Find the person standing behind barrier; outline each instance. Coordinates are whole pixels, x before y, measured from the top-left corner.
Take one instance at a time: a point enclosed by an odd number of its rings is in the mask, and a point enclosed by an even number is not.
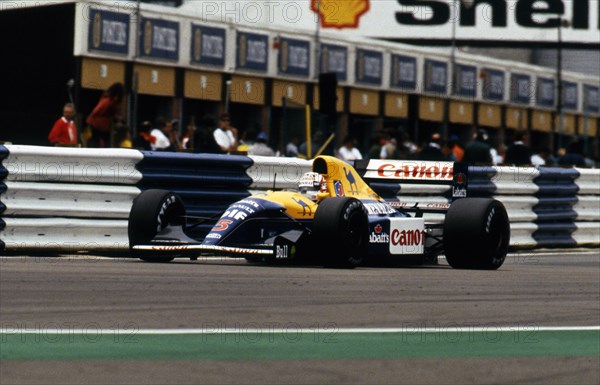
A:
[[[558,159],[558,165],[563,166],[586,167],[586,163],[585,158],[582,153],[582,146],[580,141],[574,141],[567,146],[566,153]]]
[[[151,136],[155,137],[156,141],[150,145],[153,151],[168,151],[172,150],[172,145],[170,139],[172,128],[172,124],[161,117],[156,119],[156,128],[151,131]]]
[[[230,125],[230,116],[226,113],[222,113],[219,119],[218,126],[213,132],[213,136],[215,141],[218,145],[221,153],[229,153],[237,151],[238,143],[238,130]]]
[[[537,166],[550,166],[555,165],[556,161],[552,158],[551,150],[547,147],[541,147],[532,155],[531,159],[532,165]]]
[[[216,142],[213,133],[216,127],[215,119],[212,114],[207,114],[202,117],[201,126],[195,130],[194,137],[194,152],[199,153],[221,153],[220,146]]]
[[[297,157],[299,153],[298,145],[300,144],[299,140],[297,136],[293,136],[290,142],[286,145],[285,154],[286,157]]]
[[[182,150],[193,150],[194,146],[195,146],[194,139],[196,128],[194,125],[191,124],[186,127],[186,129],[181,138],[179,141],[179,148]]]
[[[351,136],[347,136],[344,140],[342,146],[338,149],[339,158],[347,162],[362,159],[362,155],[359,150],[355,146],[355,140]]]
[[[383,147],[387,141],[385,136],[380,132],[376,132],[374,136],[371,141],[371,145],[367,153],[367,159],[380,159]]]
[[[148,121],[143,121],[138,129],[137,135],[133,141],[133,148],[148,151],[152,150],[152,145],[156,142],[156,138],[150,134],[151,128],[151,123]]]
[[[463,161],[472,164],[492,164],[493,162],[491,151],[491,146],[487,142],[488,136],[485,130],[479,129],[472,140],[466,145],[464,154]]]
[[[125,92],[125,89],[122,83],[113,83],[103,94],[101,98],[91,114],[87,117],[86,122],[91,129],[91,135],[86,146],[91,147],[109,147],[111,143],[111,129],[115,118],[119,112],[119,108]]]
[[[48,136],[50,143],[56,146],[74,146],[78,145],[78,137],[77,128],[73,119],[75,116],[75,108],[73,103],[66,103],[63,108],[63,116],[55,122]]]
[[[123,124],[119,124],[115,126],[115,130],[114,139],[115,147],[120,148],[133,148],[133,143],[131,137],[131,129],[127,125]]]
[[[265,156],[275,156],[274,150],[267,145],[268,137],[267,133],[260,131],[256,137],[254,144],[251,145],[248,150],[248,155]]]
[[[311,151],[310,158],[314,157],[319,150],[322,144],[323,136],[323,132],[319,130],[313,133],[311,143]],[[308,142],[303,142],[299,147],[299,154],[305,157],[309,157],[308,154]]]
[[[417,160],[436,161],[443,161],[447,160],[447,158],[442,151],[442,139],[439,133],[432,134],[429,143],[421,151],[417,156]]]
[[[526,144],[527,136],[525,132],[520,131],[515,133],[514,142],[507,148],[504,163],[518,166],[531,165],[532,163],[531,158],[533,154],[531,148]]]
[[[460,142],[460,138],[456,135],[450,135],[449,139],[448,140],[448,147],[451,151],[452,153],[449,157],[454,161],[460,162],[463,160],[465,151],[462,144]]]

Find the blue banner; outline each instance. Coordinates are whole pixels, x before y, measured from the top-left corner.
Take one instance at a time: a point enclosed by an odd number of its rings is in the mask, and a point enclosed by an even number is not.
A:
[[[544,107],[555,107],[555,83],[554,79],[537,77],[536,101],[536,105]]]
[[[150,58],[169,60],[175,61],[179,60],[179,23],[165,20],[146,18],[142,18],[142,26],[140,44],[140,56]]]
[[[456,64],[454,70],[454,81],[453,92],[455,95],[472,98],[475,98],[477,94],[477,68],[474,66],[460,64]]]
[[[562,81],[562,107],[565,109],[576,110],[578,106],[578,84],[574,82]]]
[[[437,93],[446,95],[447,91],[447,73],[448,67],[447,63],[439,61],[427,59],[424,64],[425,83],[424,87],[424,91],[429,92]]]
[[[347,81],[347,67],[348,51],[347,47],[329,44],[321,44],[320,65],[320,73],[336,73],[338,81]]]
[[[417,63],[416,58],[402,55],[392,55],[391,77],[390,83],[390,87],[411,90],[416,90],[417,74]]]
[[[88,51],[99,51],[123,55],[129,54],[129,39],[130,17],[128,14],[107,11],[90,8],[89,18],[88,39]]]
[[[216,28],[203,26],[192,24],[191,59],[192,64],[199,64],[224,67],[225,63],[226,43],[226,30],[222,28]]]
[[[532,99],[534,94],[534,90],[532,82],[531,76],[523,74],[515,73],[511,75],[511,83],[510,87],[511,91],[511,102],[521,104],[529,104]]]
[[[281,38],[279,44],[279,49],[278,64],[279,74],[303,76],[304,77],[308,77],[310,73],[310,42],[306,41],[286,38]]]
[[[260,72],[267,72],[268,68],[268,56],[269,50],[268,41],[269,37],[266,35],[250,33],[238,32],[237,37],[237,58],[236,63],[238,69],[248,70]]]
[[[600,112],[600,100],[599,93],[600,91],[598,87],[586,84],[584,86],[584,112],[588,113],[599,114]]]
[[[486,68],[482,69],[483,79],[483,89],[482,93],[483,99],[489,100],[500,101],[504,100],[504,85],[505,73],[502,71],[493,69]]]
[[[361,49],[357,49],[356,54],[356,63],[355,67],[356,83],[363,83],[373,85],[382,85],[383,57],[383,53],[381,52]]]

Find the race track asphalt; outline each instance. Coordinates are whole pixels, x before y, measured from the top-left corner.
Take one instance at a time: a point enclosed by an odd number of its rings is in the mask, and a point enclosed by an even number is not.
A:
[[[490,383],[600,383],[600,332],[563,331],[559,328],[600,326],[600,252],[596,250],[511,254],[500,271],[451,270],[442,259],[437,267],[362,267],[352,270],[337,270],[314,267],[273,267],[247,264],[241,260],[213,259],[194,262],[181,260],[168,264],[150,264],[133,260],[71,256],[57,257],[0,257],[0,384],[157,383],[410,383],[435,384]],[[147,331],[154,333],[164,329],[210,331],[212,342],[205,336],[191,335],[180,342],[169,336],[158,347]],[[410,338],[402,334],[388,335],[406,346],[401,351],[387,345],[372,329],[409,331]],[[89,335],[78,344],[73,338],[60,344],[49,333],[63,332],[63,337],[76,329]],[[129,338],[131,354],[111,356]],[[188,357],[185,341],[204,343],[202,352],[190,348]],[[347,334],[348,330],[368,332],[363,336]],[[544,334],[540,331],[548,326],[559,329]],[[276,329],[288,334],[272,336]],[[321,343],[331,342],[321,353]],[[262,332],[264,341],[257,341],[257,334]],[[298,340],[299,334],[311,342]]]

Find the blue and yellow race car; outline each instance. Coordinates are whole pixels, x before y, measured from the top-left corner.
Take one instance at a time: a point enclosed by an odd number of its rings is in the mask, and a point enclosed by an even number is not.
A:
[[[382,198],[366,183],[352,166],[334,157],[320,156],[313,160],[313,171],[304,175],[299,182],[299,191],[269,191],[251,196],[234,203],[221,215],[208,234],[201,239],[191,237],[189,230],[196,226],[197,218],[187,217],[182,200],[174,193],[164,190],[146,190],[135,199],[129,217],[128,230],[131,252],[145,261],[166,262],[178,257],[196,259],[200,256],[221,255],[271,263],[286,261],[308,261],[326,266],[353,268],[368,260],[383,259],[400,261],[414,256],[433,257],[444,254],[451,267],[474,269],[497,269],[503,264],[508,250],[510,234],[508,216],[501,202],[486,198],[457,198],[445,211],[444,224],[426,224],[422,216],[413,214]],[[455,172],[455,196],[467,196],[459,191],[465,188],[465,174]]]

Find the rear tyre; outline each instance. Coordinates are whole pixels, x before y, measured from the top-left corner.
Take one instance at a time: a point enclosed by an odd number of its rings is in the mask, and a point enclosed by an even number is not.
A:
[[[328,267],[353,268],[361,264],[368,251],[368,214],[363,204],[358,200],[354,198],[342,197],[344,198],[328,198],[321,202],[316,212],[313,227],[313,234],[317,251],[326,254],[321,257],[325,259],[324,265]]]
[[[499,201],[487,198],[465,198],[455,201],[450,207],[445,217],[443,240],[447,262],[454,268],[469,269],[494,270],[499,268],[504,262],[508,251],[510,236],[510,228],[508,216],[504,205]]]
[[[128,224],[128,232],[130,247],[139,244],[147,244],[168,225],[174,225],[176,226],[185,224],[185,207],[180,197],[170,191],[164,190],[145,190],[135,198],[130,212]],[[142,254],[138,252],[137,254],[141,260],[148,262],[161,263],[171,262],[175,257],[167,256],[164,257],[151,255]]]

